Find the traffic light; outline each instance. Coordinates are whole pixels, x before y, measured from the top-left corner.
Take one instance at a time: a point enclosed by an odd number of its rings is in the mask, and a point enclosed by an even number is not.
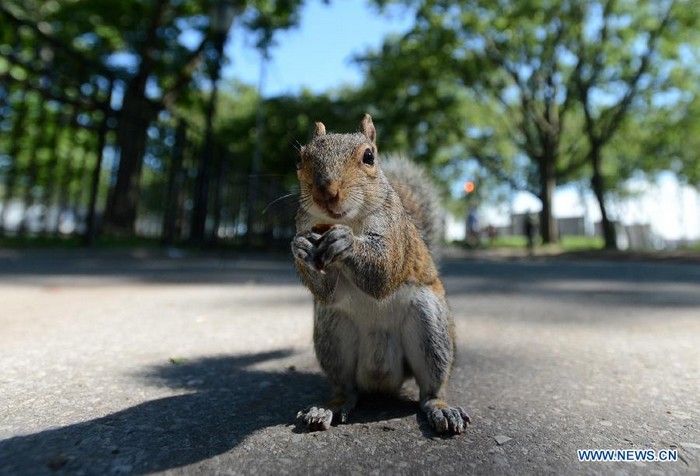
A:
[[[464,184],[464,190],[467,194],[471,193],[475,190],[475,186],[474,182],[470,181],[466,181]]]

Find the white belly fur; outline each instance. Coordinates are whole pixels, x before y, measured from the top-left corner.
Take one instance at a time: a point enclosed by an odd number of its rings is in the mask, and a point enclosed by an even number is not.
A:
[[[361,291],[345,276],[341,273],[335,291],[332,307],[342,311],[350,319],[358,333],[356,355],[347,357],[357,359],[355,378],[359,390],[367,392],[398,393],[406,377],[405,360],[405,349],[401,331],[406,319],[410,318],[412,313],[416,313],[416,306],[411,304],[417,299],[425,298],[426,293],[433,294],[430,290],[423,287],[404,285],[391,295],[380,301]]]

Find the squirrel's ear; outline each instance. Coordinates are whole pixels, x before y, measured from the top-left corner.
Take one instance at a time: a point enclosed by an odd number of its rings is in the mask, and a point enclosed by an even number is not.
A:
[[[325,125],[321,122],[316,122],[315,124],[314,137],[319,136],[327,134],[326,133]]]
[[[376,144],[376,130],[371,117],[369,114],[365,114],[360,124],[359,128],[361,133],[362,133],[369,138],[372,144]]]

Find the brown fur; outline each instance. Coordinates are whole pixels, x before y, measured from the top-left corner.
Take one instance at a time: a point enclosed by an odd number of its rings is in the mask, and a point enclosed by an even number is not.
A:
[[[436,243],[439,233],[438,210],[432,189],[418,168],[403,160],[397,160],[389,175],[381,169],[382,160],[377,156],[376,132],[370,116],[365,115],[356,134],[327,134],[324,124],[316,123],[313,140],[302,148],[297,169],[301,192],[300,207],[296,220],[297,234],[291,245],[297,268],[304,283],[314,295],[314,346],[320,364],[333,383],[336,396],[323,407],[311,407],[299,414],[309,429],[328,429],[335,414],[344,422],[357,401],[359,392],[397,392],[408,372],[415,377],[420,389],[421,406],[432,426],[440,433],[462,433],[470,420],[463,408],[450,406],[440,397],[454,361],[454,324],[429,246]],[[331,225],[330,229],[319,228],[319,224]]]

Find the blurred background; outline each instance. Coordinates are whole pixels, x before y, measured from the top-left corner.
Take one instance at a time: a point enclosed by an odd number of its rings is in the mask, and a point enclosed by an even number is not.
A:
[[[286,248],[294,232],[296,147],[308,139],[314,121],[322,120],[331,131],[353,131],[366,111],[377,125],[380,152],[399,152],[425,164],[440,188],[445,210],[445,239],[470,247],[526,245],[525,230],[531,228],[534,242],[567,248],[700,248],[700,24],[697,0],[507,1],[375,0],[367,2],[305,0],[48,0],[4,0],[0,5],[0,243],[59,242],[80,245],[113,242],[147,242],[204,247]]]

